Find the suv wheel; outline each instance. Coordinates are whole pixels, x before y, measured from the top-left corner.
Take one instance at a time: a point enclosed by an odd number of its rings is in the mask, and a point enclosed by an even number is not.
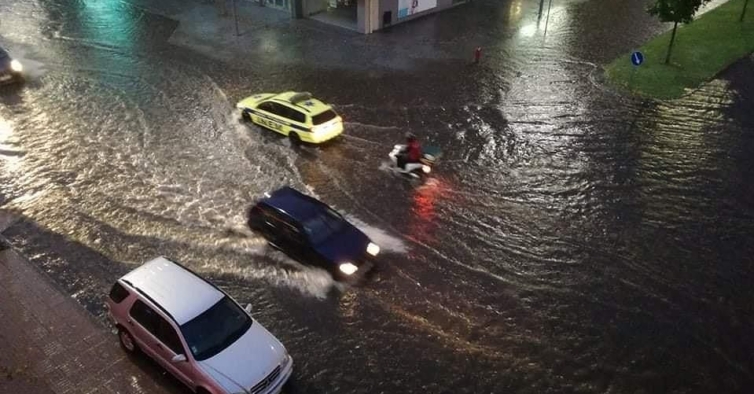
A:
[[[118,335],[121,346],[129,353],[134,354],[138,352],[139,350],[138,346],[129,332],[121,327],[118,327]]]

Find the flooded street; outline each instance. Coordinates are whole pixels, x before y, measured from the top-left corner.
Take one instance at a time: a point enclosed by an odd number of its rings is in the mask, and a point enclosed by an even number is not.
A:
[[[125,2],[105,0],[0,0],[0,43],[28,65],[27,85],[0,92],[0,202],[22,218],[4,234],[90,311],[104,320],[103,296],[116,278],[156,255],[168,256],[207,276],[243,304],[253,303],[255,317],[284,343],[297,363],[287,393],[747,393],[754,384],[753,291],[754,267],[754,114],[754,58],[744,59],[710,83],[680,100],[655,104],[620,95],[603,84],[601,65],[666,29],[644,13],[644,3],[618,0],[553,1],[550,17],[537,23],[538,1],[477,1],[369,36],[343,35],[312,23],[294,26],[285,35],[277,28],[255,30],[248,38],[267,49],[226,62],[174,43],[178,22]],[[256,197],[285,184],[310,193],[340,210],[383,248],[376,274],[357,287],[335,283],[326,272],[299,264],[274,251],[245,227],[245,212]],[[322,147],[291,147],[285,138],[241,123],[234,103],[254,92],[307,91],[334,105],[346,122],[343,138]],[[445,152],[428,183],[416,186],[386,171],[387,152],[409,131]],[[470,61],[474,46],[484,46],[483,63],[475,66]]]

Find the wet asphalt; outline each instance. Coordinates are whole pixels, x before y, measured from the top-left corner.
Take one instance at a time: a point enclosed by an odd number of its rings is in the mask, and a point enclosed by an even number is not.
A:
[[[714,81],[674,102],[651,102],[622,95],[603,84],[600,66],[666,29],[645,14],[643,4],[615,0],[554,1],[545,35],[545,18],[537,22],[538,1],[478,1],[364,38],[307,22],[256,30],[233,61],[222,61],[193,47],[171,43],[179,22],[125,2],[53,0],[2,1],[1,42],[24,60],[31,75],[26,85],[0,94],[0,171],[3,208],[16,212],[22,219],[4,234],[94,314],[103,318],[102,296],[116,278],[155,255],[169,256],[208,276],[242,303],[253,303],[255,317],[286,345],[297,365],[287,393],[511,393],[745,393],[754,383],[752,292],[754,237],[754,162],[752,57],[738,62]],[[339,209],[384,248],[377,271],[361,285],[335,284],[326,273],[286,258],[245,228],[244,212],[256,197],[285,184],[308,192]],[[297,148],[272,133],[240,123],[233,104],[251,92],[307,90],[333,104],[346,121],[345,136],[327,146]],[[389,150],[408,130],[445,153],[428,183],[416,185],[394,176],[384,169]],[[484,47],[483,63],[471,65],[472,49]],[[174,381],[163,380],[177,392],[184,392]]]

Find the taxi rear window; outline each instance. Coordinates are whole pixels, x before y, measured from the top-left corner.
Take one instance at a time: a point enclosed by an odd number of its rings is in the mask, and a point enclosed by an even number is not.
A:
[[[326,111],[321,113],[317,115],[314,115],[312,118],[313,125],[317,125],[325,123],[337,117],[337,114],[332,110],[328,110]]]

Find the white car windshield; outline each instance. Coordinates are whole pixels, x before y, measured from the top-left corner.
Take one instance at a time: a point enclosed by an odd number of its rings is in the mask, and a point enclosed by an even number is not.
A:
[[[226,296],[206,311],[181,326],[181,330],[190,350],[197,361],[205,360],[218,354],[232,344],[246,332],[252,326],[252,319],[233,301]]]

